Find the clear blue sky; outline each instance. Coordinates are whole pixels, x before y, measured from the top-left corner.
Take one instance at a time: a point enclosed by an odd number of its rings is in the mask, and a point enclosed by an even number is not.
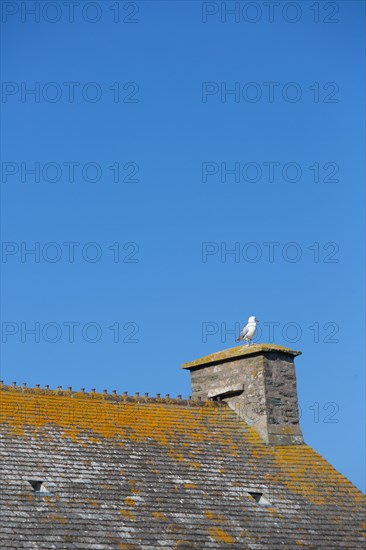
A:
[[[281,3],[270,9],[265,2],[238,3],[239,12],[225,14],[219,2],[79,2],[72,14],[71,5],[63,2],[39,3],[39,14],[29,13],[35,2],[3,2],[2,77],[3,146],[2,150],[3,240],[2,379],[11,382],[103,390],[190,395],[189,375],[179,367],[184,362],[234,345],[234,334],[252,313],[262,321],[259,341],[287,345],[303,352],[296,360],[303,433],[307,442],[359,487],[364,488],[364,325],[363,312],[364,148],[364,2]]]

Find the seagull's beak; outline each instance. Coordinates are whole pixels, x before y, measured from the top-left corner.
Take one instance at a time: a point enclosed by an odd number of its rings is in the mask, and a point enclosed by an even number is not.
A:
[[[256,321],[258,324],[260,322],[257,318]]]

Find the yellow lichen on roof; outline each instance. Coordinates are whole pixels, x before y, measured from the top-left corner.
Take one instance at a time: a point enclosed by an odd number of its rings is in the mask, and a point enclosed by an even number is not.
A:
[[[152,515],[154,519],[166,521],[167,519],[167,517],[163,512],[159,511],[154,511],[152,514]]]
[[[254,428],[248,426],[244,429],[247,434],[245,444],[252,458],[259,464],[264,460],[273,462],[273,473],[266,472],[265,479],[268,483],[282,484],[293,493],[302,497],[314,504],[321,505],[332,503],[336,505],[341,497],[355,504],[359,503],[365,505],[366,498],[350,481],[336,470],[321,456],[306,444],[281,446],[264,445],[260,437]],[[256,469],[253,464],[251,469]]]
[[[352,496],[355,501],[365,501],[365,497],[342,475],[336,470],[322,457],[310,447],[306,445],[294,445],[286,446],[276,447],[275,460],[286,474],[283,478],[283,482],[291,491],[300,495],[315,504],[337,503],[342,493],[347,493],[348,498]]]
[[[297,445],[278,447],[266,445],[254,429],[238,418],[229,407],[208,402],[200,405],[174,404],[168,402],[108,400],[96,393],[90,398],[84,394],[71,394],[66,392],[22,391],[0,387],[0,420],[11,436],[22,438],[42,438],[42,443],[55,437],[52,427],[57,430],[56,438],[63,437],[63,444],[81,445],[87,447],[106,444],[126,446],[132,442],[142,443],[145,449],[150,443],[164,446],[162,453],[164,460],[173,460],[177,468],[186,467],[191,469],[192,481],[185,484],[185,490],[195,489],[196,479],[204,475],[209,468],[224,476],[231,471],[230,460],[236,464],[245,464],[256,477],[264,495],[266,486],[280,486],[316,505],[337,504],[342,498],[347,506],[365,499],[363,495],[344,477],[307,445]],[[132,512],[135,500],[128,496],[123,513],[130,519],[134,519]],[[240,491],[246,491],[246,478],[239,475],[231,481]],[[151,474],[162,474],[153,459],[152,455],[145,458]],[[130,495],[139,494],[138,480],[130,479]]]
[[[232,420],[232,413],[224,411],[210,403],[201,406],[171,405],[165,403],[145,402],[115,402],[97,398],[87,399],[83,393],[81,396],[60,394],[11,391],[0,391],[1,407],[0,418],[12,431],[13,435],[25,436],[25,428],[31,427],[32,435],[39,434],[41,429],[43,439],[47,434],[42,428],[54,426],[62,429],[62,436],[83,445],[96,443],[104,438],[112,439],[121,444],[127,439],[139,442],[153,440],[165,446],[174,441],[183,441],[183,436],[188,436],[189,445],[199,444],[211,440],[217,441],[217,429],[220,433],[221,446],[229,453],[234,454],[238,451],[237,443],[226,436]],[[168,448],[172,458],[178,461],[189,458],[192,468],[199,468],[200,464],[192,459],[188,445],[183,455],[172,448]],[[83,432],[88,432],[88,438],[79,439]]]
[[[48,520],[52,522],[64,524],[67,524],[69,520],[63,516],[59,514],[55,513],[52,513],[48,515]]]
[[[235,539],[228,533],[222,529],[216,527],[208,528],[208,532],[211,537],[216,541],[222,543],[231,544],[235,543]]]
[[[134,520],[136,519],[136,515],[132,512],[129,510],[122,509],[118,511],[123,517],[130,520]]]
[[[211,521],[212,521],[223,524],[222,523],[224,522],[224,519],[222,515],[209,511],[205,511],[204,516]]]

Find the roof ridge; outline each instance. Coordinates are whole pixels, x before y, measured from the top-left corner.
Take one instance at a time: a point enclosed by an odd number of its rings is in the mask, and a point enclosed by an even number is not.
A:
[[[73,397],[89,399],[100,399],[104,401],[146,403],[163,403],[184,405],[193,406],[205,406],[209,405],[216,406],[222,405],[221,401],[204,400],[200,398],[194,399],[190,396],[183,398],[180,394],[176,397],[172,397],[167,393],[163,398],[159,392],[153,397],[146,392],[141,396],[139,391],[132,395],[128,395],[127,390],[121,394],[117,394],[117,390],[113,390],[110,394],[106,388],[102,392],[98,392],[93,387],[88,393],[83,387],[78,391],[74,391],[71,386],[64,390],[61,385],[54,389],[50,388],[48,384],[42,389],[38,383],[33,387],[27,387],[26,382],[19,385],[15,382],[11,384],[6,384],[0,379],[0,391],[9,391],[21,394],[22,393],[39,395],[60,396],[73,398]]]

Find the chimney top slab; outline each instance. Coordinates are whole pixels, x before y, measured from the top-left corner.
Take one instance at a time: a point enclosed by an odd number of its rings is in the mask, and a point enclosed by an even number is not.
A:
[[[225,362],[235,358],[272,352],[285,354],[294,357],[302,354],[300,352],[286,347],[273,344],[255,344],[249,346],[241,345],[208,355],[190,362],[187,362],[182,365],[182,369],[192,369],[206,365]]]

